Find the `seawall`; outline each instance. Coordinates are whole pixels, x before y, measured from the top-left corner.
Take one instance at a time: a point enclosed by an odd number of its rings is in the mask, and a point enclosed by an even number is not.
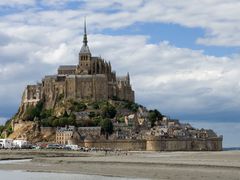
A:
[[[100,148],[106,148],[117,149],[135,151],[221,151],[222,149],[222,138],[197,139],[177,139],[173,138],[163,139],[155,138],[157,139],[137,140],[86,140],[80,145],[84,145],[86,147],[93,148],[91,147]]]

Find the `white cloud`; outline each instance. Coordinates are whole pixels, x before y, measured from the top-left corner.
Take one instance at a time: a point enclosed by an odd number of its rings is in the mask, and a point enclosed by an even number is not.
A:
[[[21,1],[17,0],[8,0],[6,1],[0,1],[0,6],[12,6],[27,5],[34,5],[35,4],[35,0],[19,0]]]
[[[44,63],[53,64],[59,64],[59,62],[64,63],[69,63],[70,59],[74,59],[75,58],[71,49],[69,49],[65,43],[61,43],[57,48],[53,47],[46,47],[34,53],[34,55],[33,59],[38,59]]]
[[[200,44],[223,46],[240,46],[240,38],[238,35],[240,28],[240,18],[239,14],[240,2],[236,0],[201,0],[187,0],[183,1],[169,0],[151,0],[145,1],[141,0],[123,1],[118,0],[100,1],[93,0],[85,1],[72,0],[68,1],[50,0],[52,1],[41,1],[41,3],[51,6],[54,10],[45,10],[37,11],[35,7],[28,11],[19,14],[11,14],[3,18],[8,21],[23,22],[30,24],[46,26],[46,23],[60,27],[69,27],[78,29],[82,26],[81,21],[83,16],[87,16],[91,29],[114,28],[122,28],[137,22],[147,22],[172,23],[192,28],[196,27],[205,30],[205,36],[197,38],[196,42]],[[79,6],[76,10],[64,9],[64,3],[65,5],[70,2],[79,2]],[[29,3],[34,1],[26,0],[21,3]],[[59,11],[57,6],[63,6]],[[21,1],[8,1],[10,3]]]
[[[200,2],[196,0],[178,1],[149,0],[149,1],[134,0],[130,2],[117,0],[105,1],[85,1],[85,5],[75,10],[54,8],[59,2],[62,8],[67,1],[53,1],[40,1],[53,7],[39,10],[35,7],[26,11],[0,16],[0,82],[5,85],[0,87],[0,102],[13,104],[20,101],[22,89],[27,83],[33,83],[40,79],[46,74],[55,73],[58,65],[63,64],[72,64],[77,63],[77,54],[80,48],[82,40],[81,33],[83,16],[87,15],[89,31],[89,45],[94,55],[100,55],[107,60],[111,61],[115,70],[120,74],[124,74],[129,71],[132,76],[133,86],[136,91],[137,100],[151,107],[157,107],[164,112],[168,113],[181,112],[189,112],[197,114],[204,112],[218,112],[232,110],[238,110],[240,99],[240,82],[237,78],[240,74],[239,69],[240,59],[239,55],[228,57],[217,57],[204,55],[203,51],[196,51],[185,48],[178,48],[164,41],[158,44],[147,44],[148,36],[110,36],[93,33],[97,30],[105,28],[122,28],[137,22],[157,22],[174,23],[189,27],[200,27],[207,30],[206,37],[198,39],[199,43],[230,46],[239,44],[240,40],[238,34],[240,17],[238,12],[239,2],[232,0],[227,2],[222,0],[204,0]],[[112,13],[107,13],[109,7],[113,8]],[[25,4],[32,1],[20,1]],[[3,89],[8,88],[9,92]],[[8,94],[16,94],[11,96]]]
[[[202,51],[195,51],[190,49],[178,48],[166,42],[162,42],[158,44],[147,44],[147,36],[110,36],[98,34],[89,34],[89,45],[93,55],[100,55],[107,60],[111,61],[113,65],[113,69],[119,74],[125,74],[129,71],[132,76],[133,87],[136,91],[137,100],[145,104],[149,107],[159,108],[164,113],[170,113],[189,112],[197,114],[208,111],[210,113],[232,110],[237,110],[240,105],[240,81],[234,77],[239,77],[240,73],[238,68],[240,65],[240,60],[239,56],[229,57],[217,57],[204,55]],[[57,28],[49,26],[42,27],[30,25],[26,25],[22,28],[18,27],[11,27],[10,24],[7,28],[7,36],[10,37],[9,42],[0,46],[0,60],[1,58],[0,72],[1,76],[0,81],[6,84],[7,89],[13,89],[11,93],[19,94],[23,89],[11,88],[16,82],[21,83],[21,87],[28,82],[33,83],[41,79],[43,75],[56,72],[57,66],[63,64],[73,64],[78,62],[77,57],[78,52],[82,43],[82,37],[77,35],[76,31],[64,28]],[[1,103],[6,98],[10,91],[1,91]],[[20,97],[13,96],[11,102],[20,101]]]

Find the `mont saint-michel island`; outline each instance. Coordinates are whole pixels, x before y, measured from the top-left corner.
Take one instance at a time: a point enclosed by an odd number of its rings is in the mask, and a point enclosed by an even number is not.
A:
[[[41,82],[33,85],[27,85],[23,93],[21,103],[17,113],[12,119],[7,122],[1,136],[5,138],[1,140],[0,144],[1,148],[8,148],[11,143],[21,147],[24,143],[39,144],[44,143],[53,148],[59,148],[69,145],[76,145],[80,147],[104,149],[105,148],[132,151],[218,151],[222,150],[222,136],[218,136],[212,129],[197,129],[186,123],[182,123],[176,119],[172,119],[155,109],[150,111],[146,107],[135,102],[135,93],[131,84],[131,80],[130,73],[127,72],[125,76],[118,76],[109,62],[102,58],[92,55],[88,44],[86,20],[84,26],[83,44],[76,59],[76,65],[60,65],[55,75],[46,75]]]

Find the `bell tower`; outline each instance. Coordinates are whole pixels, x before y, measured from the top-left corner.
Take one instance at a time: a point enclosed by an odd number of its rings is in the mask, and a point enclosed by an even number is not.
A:
[[[91,65],[91,54],[90,50],[88,46],[87,34],[86,25],[86,19],[84,19],[84,29],[83,44],[79,53],[79,62],[77,70],[77,74],[88,74],[90,73]]]

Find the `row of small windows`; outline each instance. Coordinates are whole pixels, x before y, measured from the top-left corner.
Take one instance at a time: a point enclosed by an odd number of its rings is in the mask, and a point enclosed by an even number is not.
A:
[[[81,60],[88,60],[90,58],[87,56],[81,56]]]
[[[83,64],[81,63],[80,65],[82,66]],[[84,65],[88,66],[88,64],[86,64]]]

